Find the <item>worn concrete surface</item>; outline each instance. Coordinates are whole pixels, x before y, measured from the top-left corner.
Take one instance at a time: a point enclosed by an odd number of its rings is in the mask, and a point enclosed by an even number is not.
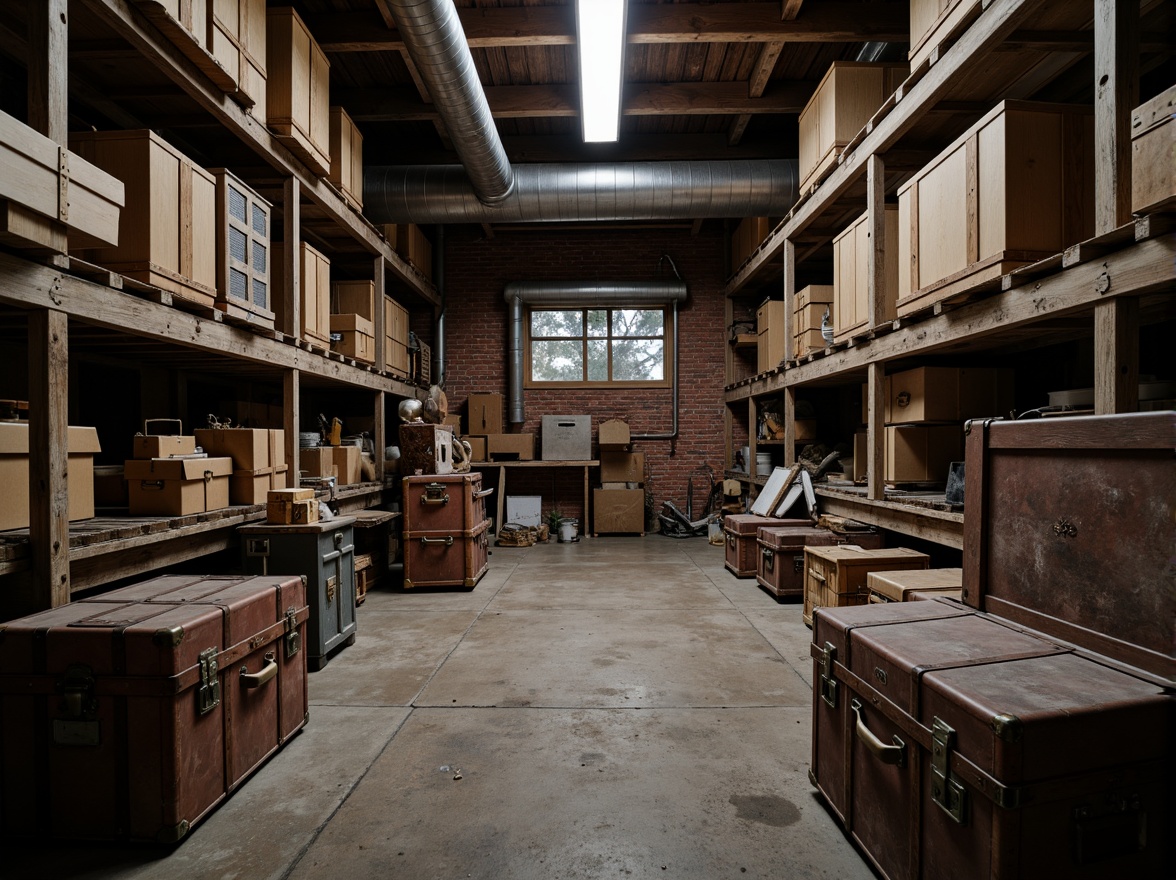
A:
[[[737,580],[724,569],[722,547],[652,535],[645,538],[602,538],[525,548],[495,548],[487,575],[472,592],[372,591],[360,612],[357,642],[310,676],[311,724],[173,850],[114,845],[5,842],[2,876],[6,878],[157,878],[220,880],[264,878],[479,878],[720,877],[869,878],[873,875],[812,792],[807,776],[810,741],[811,662],[799,604],[779,604],[751,580]]]

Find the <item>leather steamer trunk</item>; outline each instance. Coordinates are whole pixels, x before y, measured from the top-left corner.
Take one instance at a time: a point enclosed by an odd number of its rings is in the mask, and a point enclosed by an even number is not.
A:
[[[971,422],[967,427],[963,602],[1146,671],[1169,684],[1176,682],[1176,599],[1172,563],[1176,539],[1176,411],[1011,422]]]
[[[839,536],[827,529],[808,527],[761,527],[757,534],[757,544],[759,548],[756,579],[762,587],[777,598],[803,598],[805,576],[804,557],[804,546],[827,546],[839,543]]]
[[[407,526],[403,534],[404,590],[423,587],[461,586],[472,590],[488,569],[489,520],[485,519],[475,529],[442,531],[430,530],[410,530]]]
[[[10,622],[0,628],[0,785],[3,832],[8,835],[177,842],[307,722],[306,655],[302,649],[308,612],[302,578],[172,576],[155,579]]]
[[[811,527],[811,522],[807,519],[766,517],[753,514],[738,514],[726,516],[723,521],[726,536],[725,565],[737,578],[753,578],[757,577],[759,548],[757,544],[758,530],[762,527]]]
[[[844,608],[819,608],[814,613],[814,696],[811,779],[873,865],[889,880],[1039,877],[1103,878],[1172,876],[1170,792],[1176,734],[1176,703],[1161,685],[1121,672],[1091,656],[989,615],[940,600]]]
[[[410,476],[404,477],[402,483],[404,530],[416,532],[432,531],[450,533],[463,532],[475,529],[486,519],[486,498],[493,493],[493,489],[482,490],[482,475],[479,471],[459,474]]]

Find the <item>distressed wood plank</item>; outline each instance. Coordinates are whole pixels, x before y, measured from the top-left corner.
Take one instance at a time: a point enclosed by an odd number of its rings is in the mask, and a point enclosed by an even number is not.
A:
[[[32,551],[34,596],[28,597],[33,608],[52,608],[68,603],[70,592],[69,554],[68,441],[68,315],[56,309],[37,309],[29,315],[29,520],[30,543]]]

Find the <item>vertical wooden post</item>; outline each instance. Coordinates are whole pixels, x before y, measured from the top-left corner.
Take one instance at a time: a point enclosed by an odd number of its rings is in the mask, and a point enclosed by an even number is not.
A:
[[[784,349],[785,363],[796,357],[794,338],[796,280],[796,251],[794,242],[786,238],[783,250],[784,320]],[[796,462],[795,417],[796,391],[794,386],[786,385],[782,397],[782,417],[784,424],[784,465],[790,467]]]
[[[374,332],[375,336],[374,355],[374,365],[378,371],[383,372],[387,370],[387,363],[390,353],[386,349],[385,309],[384,305],[385,289],[385,258],[381,255],[374,258],[373,265],[374,297]]]
[[[302,334],[301,317],[301,267],[300,182],[296,177],[286,179],[283,189],[283,251],[281,257],[283,261],[283,290],[279,292],[286,306],[283,313],[282,326],[278,328],[283,334],[299,340]],[[296,462],[291,464],[292,474],[296,469]]]
[[[1130,0],[1096,0],[1095,5],[1095,209],[1096,235],[1108,232],[1130,220],[1131,177],[1130,114],[1139,101],[1139,4]],[[1135,411],[1138,407],[1138,300],[1120,298],[1097,304],[1094,311],[1094,358],[1095,412],[1101,414]]]
[[[30,544],[33,561],[33,608],[42,609],[66,604],[70,601],[68,490],[68,316],[62,311],[41,309],[29,312],[29,486]]]
[[[28,42],[28,116],[29,126],[63,146],[68,143],[68,25],[67,20],[68,0],[27,0]]]
[[[884,408],[884,365],[879,362],[869,363],[867,376],[868,414],[867,467],[868,471],[867,498],[874,500],[884,500],[884,469],[885,447]]]
[[[867,205],[869,232],[871,244],[868,254],[867,326],[872,329],[884,319],[887,313],[887,299],[885,263],[885,170],[883,160],[876,153],[868,157],[867,172]]]
[[[299,488],[300,447],[299,442],[300,418],[300,372],[296,369],[289,369],[283,373],[283,411],[286,454],[288,464],[287,488]]]
[[[783,405],[782,414],[785,424],[784,451],[784,464],[790,468],[796,461],[796,440],[795,423],[796,401],[796,386],[784,386],[782,398]]]
[[[384,449],[386,444],[385,435],[386,431],[385,418],[385,393],[377,390],[374,394],[373,447],[373,460],[375,471],[376,481],[383,485],[384,481]]]
[[[746,465],[748,475],[753,478],[758,474],[756,465],[757,445],[757,414],[757,400],[753,397],[748,397],[748,413],[747,417],[749,444],[748,459]]]

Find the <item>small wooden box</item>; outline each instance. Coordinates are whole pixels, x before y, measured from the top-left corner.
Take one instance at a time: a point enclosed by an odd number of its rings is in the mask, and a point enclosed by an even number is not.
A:
[[[432,279],[432,244],[416,224],[397,224],[396,229],[396,251],[410,264],[428,279]]]
[[[318,501],[312,500],[286,501],[268,501],[266,506],[267,522],[275,524],[307,524],[319,521]]]
[[[1170,209],[1176,201],[1176,119],[1176,86],[1172,86],[1155,98],[1134,109],[1132,117],[1132,211],[1140,214],[1158,210]]]
[[[331,308],[331,314],[356,314],[369,321],[375,322],[375,285],[373,281],[364,280],[334,281],[332,285]]]
[[[1001,102],[900,189],[897,251],[899,259],[897,315],[904,316],[995,280],[1014,269],[1054,254],[1093,235],[1094,182],[1093,118],[1089,108],[1013,101]]]
[[[826,345],[821,330],[823,317],[828,309],[832,322],[833,285],[809,285],[796,293],[793,330],[794,335],[793,357],[802,357],[811,351],[824,349]]]
[[[832,64],[799,116],[799,168],[802,190],[821,179],[826,171],[835,165],[842,150],[873,116],[909,73],[909,64],[838,61]]]
[[[406,379],[410,376],[411,368],[409,350],[409,314],[407,309],[388,296],[384,296],[384,362],[383,369],[387,372]]]
[[[71,147],[87,160],[131,185],[127,189],[127,202],[120,218],[119,245],[80,251],[81,258],[203,305],[212,306],[216,298],[217,279],[216,216],[216,183],[213,176],[150,130],[72,133],[70,137]]]
[[[743,219],[736,227],[732,235],[731,246],[731,271],[738,269],[751,255],[768,236],[770,229],[770,222],[768,217],[749,217]]]
[[[329,179],[339,189],[347,203],[358,211],[362,211],[363,201],[363,136],[343,107],[331,107],[329,111],[331,165]]]
[[[375,358],[373,325],[371,321],[355,314],[333,314],[329,316],[332,336],[332,349],[348,357],[368,363],[374,363]]]
[[[267,9],[267,122],[280,141],[305,162],[312,172],[328,177],[331,167],[329,108],[329,61],[296,11],[289,7]]]
[[[867,576],[867,585],[870,595],[870,603],[876,603],[911,601],[915,592],[932,593],[959,593],[962,588],[963,573],[961,568],[941,568],[933,569],[902,571],[870,572]]]
[[[270,245],[271,204],[226,169],[209,169],[216,182],[216,208],[217,308],[236,319],[273,329],[274,314],[271,308],[271,272],[272,256]]]
[[[834,239],[834,270],[833,299],[834,339],[839,343],[869,328],[869,254],[871,243],[867,211]],[[899,211],[894,205],[886,205],[884,255],[885,290],[884,308],[877,318],[879,323],[894,319],[899,277]]]
[[[757,310],[757,373],[763,373],[779,366],[784,357],[784,320],[785,302],[778,300],[766,300]]]
[[[842,607],[868,604],[869,596],[866,576],[873,571],[928,569],[929,557],[925,554],[906,548],[893,548],[866,550],[854,545],[842,545],[830,547],[805,547],[805,596],[802,616],[806,625],[812,626],[812,615],[814,607]]]
[[[330,345],[330,259],[305,242],[301,242],[299,247],[301,320],[301,338],[324,349]],[[279,328],[284,326],[287,306],[287,292],[284,285],[283,264],[279,244],[275,242],[274,251],[275,258],[271,267],[271,285],[273,306]]]
[[[958,32],[980,13],[983,6],[982,0],[911,0],[910,5],[911,30],[908,57],[911,69],[919,67],[950,35]]]

